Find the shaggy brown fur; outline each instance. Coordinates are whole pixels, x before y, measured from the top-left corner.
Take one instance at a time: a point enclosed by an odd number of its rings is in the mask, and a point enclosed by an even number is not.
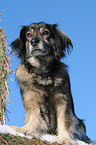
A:
[[[57,137],[61,143],[70,144],[75,144],[74,139],[82,140],[86,142],[90,142],[90,140],[87,136],[85,126],[82,120],[78,119],[75,114],[72,96],[71,92],[69,76],[67,70],[67,66],[59,60],[66,55],[66,52],[69,52],[71,47],[73,47],[70,38],[64,34],[64,33],[57,29],[57,25],[53,25],[42,23],[36,23],[23,27],[20,33],[20,37],[13,42],[12,45],[13,50],[16,52],[21,59],[21,64],[18,68],[16,73],[16,77],[19,83],[21,91],[22,98],[25,110],[25,126],[21,127],[15,127],[16,130],[23,133],[30,134],[36,137],[42,132],[53,134],[57,135]]]

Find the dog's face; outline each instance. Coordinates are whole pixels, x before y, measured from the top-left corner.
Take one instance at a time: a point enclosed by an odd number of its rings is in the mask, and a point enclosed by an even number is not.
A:
[[[26,32],[26,52],[27,58],[32,56],[33,57],[38,57],[42,56],[41,57],[43,56],[54,55],[54,53],[52,45],[53,42],[52,42],[54,38],[54,33],[53,35],[51,27],[47,27],[49,26],[44,24],[45,23],[41,23],[39,24],[33,24],[29,26],[27,31]]]
[[[52,25],[41,22],[42,23],[34,23],[28,26],[24,26],[21,31],[20,33],[20,37],[14,41],[12,43],[12,47],[17,53],[20,58],[21,56],[21,60],[24,61],[25,61],[32,57],[33,58],[44,58],[49,56],[52,57],[56,57],[54,58],[59,59],[66,55],[66,49],[69,53],[70,47],[72,47],[72,43],[69,37],[64,34],[64,33],[57,29],[57,25],[56,24]]]

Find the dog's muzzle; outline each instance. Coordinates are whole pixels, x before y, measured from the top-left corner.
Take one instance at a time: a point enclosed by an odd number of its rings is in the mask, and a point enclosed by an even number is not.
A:
[[[31,41],[27,41],[26,43],[26,47],[27,57],[28,58],[32,56],[34,57],[41,56],[45,56],[49,54],[49,50],[45,43],[44,42],[39,40],[40,39],[36,40],[38,39],[32,39]]]
[[[33,50],[31,53],[31,54],[33,57],[40,56],[45,56],[49,54],[49,53],[45,47],[44,49],[46,50],[42,50],[38,48],[38,49]]]

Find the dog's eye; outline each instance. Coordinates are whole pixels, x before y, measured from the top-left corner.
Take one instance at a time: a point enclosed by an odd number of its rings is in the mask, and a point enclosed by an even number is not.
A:
[[[49,35],[49,31],[47,30],[46,29],[43,33],[43,35]]]
[[[32,37],[32,34],[28,32],[27,35],[28,38]]]

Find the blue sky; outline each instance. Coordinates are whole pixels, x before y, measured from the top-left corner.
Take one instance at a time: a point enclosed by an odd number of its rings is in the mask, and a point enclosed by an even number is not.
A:
[[[69,65],[69,71],[71,86],[75,107],[76,115],[80,118],[85,120],[87,131],[88,136],[93,140],[96,140],[96,84],[96,43],[95,45],[96,39],[96,0],[54,0],[15,0],[17,1],[9,0],[1,0],[0,5],[0,10],[7,9],[3,14],[6,18],[2,18],[2,22],[0,22],[0,27],[4,30],[8,37],[7,40],[8,44],[9,44],[20,35],[19,34],[22,25],[28,25],[34,22],[38,22],[43,21],[47,23],[52,23],[52,24],[56,23],[59,25],[59,29],[66,33],[73,41],[73,50],[71,54],[67,57],[62,60],[64,62]],[[9,119],[5,121],[7,125],[15,125],[20,126],[24,125],[24,109],[23,107],[18,84],[15,79],[15,72],[12,76],[14,82],[8,81],[10,92],[11,100],[11,104],[6,106],[10,113],[8,113]],[[20,61],[12,54],[12,69],[15,69],[19,65]]]

